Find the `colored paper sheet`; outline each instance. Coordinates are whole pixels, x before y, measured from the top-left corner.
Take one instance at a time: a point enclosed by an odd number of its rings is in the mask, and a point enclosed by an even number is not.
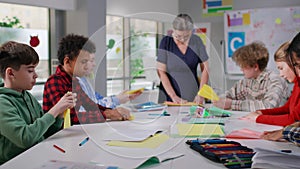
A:
[[[144,90],[144,88],[139,88],[141,89],[131,90],[126,92],[126,94],[135,94],[139,92],[143,92]]]
[[[219,98],[212,88],[208,85],[204,84],[206,85],[203,85],[203,86],[198,93],[198,95],[199,95],[207,99],[214,101],[218,101],[219,99]]]
[[[232,10],[232,4],[233,4],[232,0],[204,0],[202,4],[203,8],[203,16],[222,16],[224,12],[224,11],[231,10]]]
[[[155,102],[147,102],[143,103],[135,105],[132,106],[133,111],[137,111],[141,112],[146,111],[161,110],[167,107],[166,106],[166,105],[154,103]]]
[[[198,104],[194,102],[180,103],[176,103],[168,101],[165,101],[164,104],[168,106],[198,106],[196,105],[203,106],[200,104]]]
[[[224,132],[221,125],[215,124],[189,124],[179,123],[181,124],[177,124],[178,132],[178,134],[181,136],[194,137],[214,137],[218,136],[219,137],[224,136]]]
[[[129,127],[126,128],[122,127],[120,128],[114,128],[114,130],[110,132],[111,131],[107,131],[106,134],[108,134],[104,137],[104,141],[105,140],[113,141],[111,140],[118,141],[125,141],[129,142],[130,141],[134,142],[143,141],[150,137],[151,137],[156,134],[160,133],[164,131],[163,129],[152,128],[146,129],[137,129]]]
[[[231,112],[227,111],[223,109],[218,108],[218,107],[213,106],[207,109],[209,113],[213,116],[222,117],[227,117],[231,116]]]
[[[66,109],[68,110],[65,110],[64,115],[64,129],[67,128],[69,128],[71,125],[70,113],[70,109]]]
[[[232,1],[234,0],[222,0],[222,5],[225,6],[232,6],[233,2]]]
[[[258,132],[253,130],[247,129],[241,129],[239,130],[235,130],[225,136],[227,137],[226,138],[242,139],[260,139],[260,137],[262,134],[262,132]]]
[[[152,137],[149,137],[148,139],[141,141],[127,141],[129,142],[123,141],[109,141],[107,144],[107,145],[112,146],[126,147],[137,148],[156,148],[158,147],[169,139],[169,136],[165,134],[157,134]]]
[[[187,123],[196,124],[223,124],[224,126],[225,122],[224,118],[190,118],[187,122]]]
[[[158,165],[157,164],[172,160],[185,156],[183,154],[179,154],[179,155],[172,154],[172,156],[165,158],[161,160],[158,156],[153,156],[149,158],[137,167],[136,168],[136,169],[149,168],[151,166],[156,165],[154,164]]]
[[[244,13],[243,16],[243,25],[250,25],[251,21],[250,20],[250,13]]]

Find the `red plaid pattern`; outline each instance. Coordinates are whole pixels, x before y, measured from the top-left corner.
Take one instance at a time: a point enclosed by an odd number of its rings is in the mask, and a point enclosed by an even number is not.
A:
[[[63,66],[59,65],[56,70],[55,74],[51,75],[48,79],[44,86],[43,103],[43,111],[48,112],[60,99],[63,95],[69,91],[73,91],[73,92],[77,93],[77,102],[75,108],[71,108],[71,125],[76,124],[104,122],[107,119],[103,113],[107,108],[97,104],[92,101],[85,93],[80,86],[79,82],[74,76],[73,78],[64,71]],[[79,112],[80,105],[85,108],[86,112]]]

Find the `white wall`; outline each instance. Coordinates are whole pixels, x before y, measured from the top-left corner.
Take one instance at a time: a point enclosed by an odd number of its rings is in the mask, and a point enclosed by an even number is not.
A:
[[[212,86],[217,88],[226,89],[232,86],[235,80],[231,80],[225,79],[224,66],[221,64],[223,60],[222,51],[222,45],[219,43],[224,40],[224,25],[223,16],[202,17],[202,0],[179,0],[179,13],[186,13],[190,14],[194,21],[195,22],[211,22],[211,39],[212,45],[217,53],[210,53],[210,67],[211,69],[210,74],[210,78]],[[258,8],[283,7],[296,6],[300,6],[300,0],[233,0],[233,10],[251,9]],[[219,73],[223,71],[223,74]],[[215,50],[211,50],[212,52]]]
[[[96,69],[97,71],[95,75],[95,81],[91,83],[96,84],[94,89],[103,95],[106,95],[106,59],[105,55],[106,47],[106,31],[105,27],[106,21],[106,0],[77,0],[77,10],[70,11],[66,11],[66,35],[71,33],[83,35],[88,37],[95,43],[96,47],[96,59],[97,65]]]
[[[171,17],[168,16],[172,15],[171,16],[177,15],[178,11],[178,0],[125,0],[107,0],[107,14],[113,15],[124,16],[133,16],[137,18],[138,18],[163,21],[170,21]]]

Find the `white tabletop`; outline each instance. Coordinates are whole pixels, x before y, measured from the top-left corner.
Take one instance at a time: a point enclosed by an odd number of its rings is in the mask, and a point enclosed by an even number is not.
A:
[[[121,168],[134,168],[151,156],[163,156],[167,154],[185,154],[180,158],[156,165],[154,168],[170,168],[174,169],[191,168],[207,168],[211,169],[220,168],[226,168],[221,164],[215,163],[205,158],[195,151],[191,149],[185,142],[187,138],[175,138],[171,137],[165,142],[157,148],[153,149],[149,148],[131,148],[110,146],[106,145],[107,141],[104,141],[104,137],[118,128],[128,128],[145,129],[150,128],[165,129],[167,135],[174,125],[180,122],[183,114],[179,112],[188,112],[189,107],[169,107],[168,112],[171,116],[158,117],[148,116],[149,112],[135,113],[135,120],[131,121],[111,122],[93,124],[77,125],[67,129],[62,130],[46,140],[38,144],[11,160],[2,165],[1,168],[26,168],[30,169],[38,167],[50,160],[57,160],[78,162],[108,166],[117,166]],[[233,115],[226,120],[224,129],[226,133],[238,129],[246,128],[258,131],[273,130],[282,128],[278,126],[265,125],[239,119],[237,118],[248,113],[246,112],[233,112]],[[257,139],[234,140],[250,148],[254,148],[259,147],[274,150],[289,149],[300,153],[300,149],[291,143],[276,142]],[[67,152],[63,153],[53,147],[54,144],[64,149]],[[87,137],[91,139],[82,146],[78,144]]]

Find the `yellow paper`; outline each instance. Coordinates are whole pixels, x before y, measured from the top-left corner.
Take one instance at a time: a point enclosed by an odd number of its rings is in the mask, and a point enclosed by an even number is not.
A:
[[[170,106],[195,106],[200,105],[201,107],[201,104],[198,104],[194,102],[180,103],[176,103],[168,101],[165,101],[164,104]]]
[[[213,137],[220,136],[218,137],[224,136],[224,132],[222,128],[219,124],[191,124],[179,123],[181,124],[177,124],[178,132],[178,133],[180,136],[197,137]]]
[[[212,88],[208,85],[204,84],[203,86],[198,93],[198,95],[199,95],[207,99],[214,101],[218,101],[219,99],[219,98]]]
[[[139,88],[141,89],[131,90],[126,92],[126,94],[134,94],[138,92],[143,92],[144,90],[144,88]]]
[[[130,115],[129,121],[130,119],[130,121],[135,119],[135,116],[134,115]]]
[[[107,143],[107,145],[112,146],[126,147],[139,148],[156,148],[169,139],[169,136],[165,134],[157,134],[152,137],[150,137],[142,141],[111,141]]]
[[[71,125],[70,110],[71,109],[67,109],[66,111],[65,109],[64,116],[64,129],[67,128],[69,128]]]
[[[250,17],[250,13],[244,13],[243,16],[243,25],[250,25],[251,22]]]
[[[222,0],[222,6],[232,6],[233,5],[233,1],[232,3],[233,0]]]

